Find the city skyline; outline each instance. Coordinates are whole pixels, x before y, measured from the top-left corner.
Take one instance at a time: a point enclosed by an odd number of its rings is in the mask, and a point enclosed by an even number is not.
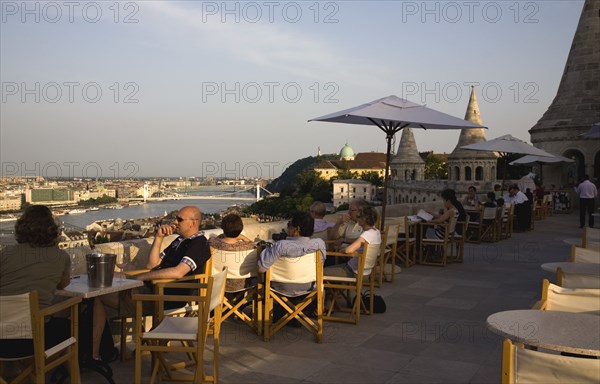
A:
[[[32,174],[69,177],[157,177],[161,176],[276,177],[297,159],[322,153],[337,153],[346,142],[357,152],[385,151],[385,134],[373,128],[306,121],[312,118],[393,94],[461,118],[465,115],[471,84],[475,86],[488,140],[508,133],[529,142],[529,131],[554,99],[584,1],[520,2],[414,2],[410,1],[270,2],[21,2],[3,1],[0,39],[2,94],[0,125],[1,176]],[[414,130],[418,151],[452,152],[458,141],[459,131],[446,132]]]

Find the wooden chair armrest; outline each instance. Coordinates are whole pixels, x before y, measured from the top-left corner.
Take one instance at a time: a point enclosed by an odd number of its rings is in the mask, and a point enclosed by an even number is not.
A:
[[[209,276],[206,274],[196,274],[194,275],[184,276],[178,279],[159,279],[151,280],[152,283],[156,285],[161,285],[165,283],[178,282],[183,282],[197,280],[202,280],[206,281],[207,280]]]
[[[151,301],[162,302],[167,301],[188,302],[198,300],[198,296],[186,295],[167,295],[145,294],[134,294],[132,297],[134,301]]]
[[[174,280],[176,281],[166,282],[160,283],[155,285],[156,289],[173,288],[185,288],[194,289],[201,288],[199,289],[205,288],[209,285],[203,283],[191,282],[179,282],[179,280]]]
[[[347,257],[349,258],[354,257],[358,257],[362,256],[362,254],[354,252],[355,253],[351,253],[333,252],[327,252],[327,257],[331,256],[338,257]]]
[[[547,300],[540,300],[536,302],[532,308],[533,309],[541,310],[545,310],[547,302],[545,301]]]
[[[40,317],[48,316],[61,311],[67,308],[74,306],[78,304],[82,301],[82,297],[73,297],[68,299],[52,305],[40,310],[39,313]]]
[[[142,269],[138,270],[135,270],[123,272],[126,277],[131,276],[135,276],[140,274],[145,273],[150,271],[150,269]]]

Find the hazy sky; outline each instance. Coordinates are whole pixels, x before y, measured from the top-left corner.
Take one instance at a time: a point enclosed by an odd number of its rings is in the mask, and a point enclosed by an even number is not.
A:
[[[509,133],[529,142],[528,130],[538,121],[555,96],[584,1],[378,1],[218,2],[203,1],[73,2],[1,1],[0,68],[2,87],[0,149],[3,176],[22,174],[77,176],[278,176],[289,163],[318,152],[337,153],[346,142],[357,152],[385,150],[385,135],[375,127],[313,122],[306,120],[393,94],[458,117],[464,117],[469,95],[469,84],[477,84],[477,97],[489,139]],[[419,151],[451,152],[457,144],[459,131],[414,131]]]

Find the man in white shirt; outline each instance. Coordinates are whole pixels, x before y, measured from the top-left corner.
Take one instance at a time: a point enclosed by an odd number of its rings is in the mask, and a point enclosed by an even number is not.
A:
[[[590,228],[594,228],[594,216],[592,215],[594,212],[595,198],[597,197],[598,193],[596,186],[589,180],[589,176],[585,174],[584,181],[579,184],[575,189],[580,198],[580,224],[579,228],[583,228],[585,226],[585,222],[586,210],[589,216],[588,223]]]
[[[514,214],[516,215],[517,230],[520,231],[530,230],[531,213],[531,206],[529,200],[525,194],[521,192],[516,184],[509,185],[508,193],[504,194],[504,199],[505,203],[515,204]]]

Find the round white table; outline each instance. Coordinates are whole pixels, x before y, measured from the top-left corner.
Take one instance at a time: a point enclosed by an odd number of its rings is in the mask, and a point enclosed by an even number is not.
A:
[[[487,317],[487,326],[489,330],[499,335],[527,345],[559,351],[592,356],[600,356],[600,316],[588,314],[554,311],[532,310],[513,310],[496,313]]]
[[[554,262],[552,263],[545,263],[541,265],[542,269],[549,272],[556,272],[559,267],[565,272],[570,273],[600,275],[600,264],[588,263],[561,262]]]

